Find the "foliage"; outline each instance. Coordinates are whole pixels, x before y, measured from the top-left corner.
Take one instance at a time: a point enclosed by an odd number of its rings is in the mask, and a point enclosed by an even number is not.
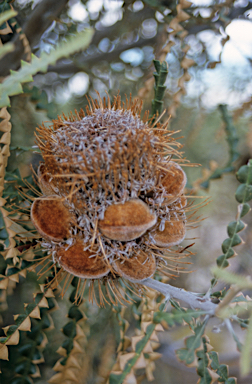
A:
[[[89,383],[94,382],[114,384],[138,383],[155,380],[179,384],[176,373],[183,364],[194,369],[194,377],[190,379],[190,371],[181,370],[184,382],[235,384],[243,376],[246,384],[250,382],[252,350],[251,264],[251,224],[249,203],[252,199],[252,167],[251,124],[247,116],[251,113],[251,100],[243,99],[231,109],[225,104],[216,105],[216,110],[197,107],[204,99],[203,92],[198,98],[186,95],[191,78],[200,79],[207,67],[208,75],[222,66],[222,54],[213,58],[200,32],[217,33],[250,9],[250,4],[214,1],[208,6],[195,5],[185,0],[160,2],[154,0],[114,2],[104,0],[100,8],[92,9],[92,0],[72,4],[66,0],[58,0],[52,8],[49,0],[38,2],[5,1],[0,3],[0,224],[0,323],[4,327],[0,337],[1,381],[12,384],[53,383]],[[143,280],[133,293],[131,283],[121,282],[130,304],[118,302],[98,308],[97,303],[89,303],[88,286],[83,285],[81,298],[79,278],[64,278],[55,263],[50,274],[52,261],[41,249],[38,233],[30,223],[30,201],[40,195],[35,172],[30,170],[30,162],[35,171],[41,158],[33,143],[34,130],[42,121],[54,119],[63,111],[66,115],[72,110],[87,106],[86,93],[94,97],[96,89],[102,97],[112,98],[120,89],[120,95],[126,94],[143,99],[145,110],[150,109],[149,118],[155,130],[158,122],[172,118],[170,123],[175,135],[180,131],[184,137],[186,157],[196,163],[203,162],[203,170],[188,169],[187,199],[201,199],[216,191],[219,199],[225,197],[230,205],[226,213],[216,198],[209,206],[216,204],[219,217],[213,207],[207,214],[208,218],[203,224],[207,230],[207,236],[198,239],[202,217],[195,217],[195,208],[206,205],[206,201],[187,206],[188,228],[194,231],[170,257],[180,271],[178,280],[156,278]],[[231,360],[238,361],[234,348],[229,362],[222,360],[222,353],[231,336],[240,355],[240,367],[227,367]],[[191,276],[195,276],[192,286],[179,267],[185,256],[190,256],[195,265]],[[233,92],[247,93],[246,80],[238,87],[238,71],[233,76]],[[155,370],[155,360],[162,356],[169,355],[168,363],[160,362],[162,369]],[[199,246],[197,261],[191,250],[191,242],[193,238]],[[227,223],[227,237],[223,242],[220,236],[224,222]],[[211,330],[213,320],[221,341],[216,341]],[[227,35],[222,41],[222,53],[229,39]],[[116,20],[112,25],[108,18],[113,14]],[[247,62],[250,82],[251,61]],[[237,213],[234,221],[234,209],[238,202]],[[214,224],[207,224],[216,215]],[[211,231],[215,237],[211,244]],[[211,124],[203,124],[208,118]],[[228,192],[223,193],[226,183]],[[238,247],[239,255],[233,250]],[[220,247],[223,253],[218,257]],[[207,260],[202,260],[205,252]]]

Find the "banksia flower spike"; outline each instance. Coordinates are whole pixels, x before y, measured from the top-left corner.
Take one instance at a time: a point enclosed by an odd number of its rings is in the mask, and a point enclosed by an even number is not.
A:
[[[148,114],[141,120],[140,115],[142,107],[141,102],[128,99],[123,104],[119,95],[115,97],[112,106],[109,99],[102,100],[98,94],[98,100],[88,99],[89,105],[86,109],[66,117],[59,117],[49,129],[43,125],[37,129],[37,142],[44,160],[38,168],[37,176],[42,195],[33,201],[31,208],[31,219],[42,239],[42,247],[52,255],[52,261],[61,267],[60,273],[69,279],[75,276],[79,277],[79,292],[83,294],[86,282],[89,281],[90,296],[103,306],[105,302],[117,303],[127,299],[122,287],[131,289],[132,283],[139,283],[145,279],[154,276],[155,272],[171,275],[179,269],[177,262],[180,257],[184,257],[180,249],[170,248],[181,243],[185,236],[187,198],[183,195],[186,182],[186,176],[179,163],[183,162],[179,150],[181,146],[167,129],[167,122],[162,124],[157,121],[153,124],[148,122]],[[95,294],[95,284],[98,288],[98,301]]]

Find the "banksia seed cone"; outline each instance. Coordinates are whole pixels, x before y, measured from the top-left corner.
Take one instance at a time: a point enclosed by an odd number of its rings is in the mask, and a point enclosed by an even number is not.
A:
[[[154,275],[156,270],[164,274],[175,269],[168,265],[166,259],[176,260],[179,256],[177,250],[167,248],[178,244],[184,239],[186,220],[185,209],[187,202],[183,194],[187,177],[178,162],[182,161],[177,148],[181,147],[172,137],[172,133],[167,130],[167,124],[156,123],[155,127],[149,125],[147,115],[140,120],[141,102],[128,100],[122,106],[119,94],[111,105],[109,99],[102,101],[100,97],[94,102],[91,98],[85,114],[83,110],[67,118],[58,118],[49,129],[43,125],[38,129],[37,142],[44,160],[40,165],[38,171],[38,182],[43,195],[34,201],[31,208],[31,218],[41,237],[45,239],[43,244],[52,255],[54,262],[59,264],[64,272],[85,279],[89,279],[94,292],[94,282],[98,281],[100,302],[107,301],[105,295],[112,302],[120,301],[122,295],[117,285],[121,278],[136,283]],[[174,156],[178,157],[176,162],[169,160]],[[104,284],[105,297],[101,288]]]

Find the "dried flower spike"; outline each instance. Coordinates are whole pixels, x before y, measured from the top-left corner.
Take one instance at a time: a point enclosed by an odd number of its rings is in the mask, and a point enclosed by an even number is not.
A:
[[[94,295],[94,284],[97,283],[100,303],[104,303],[105,295],[112,303],[120,301],[125,297],[118,285],[123,278],[135,283],[154,275],[156,269],[167,275],[166,268],[171,272],[179,270],[175,260],[181,256],[180,250],[174,249],[170,250],[172,262],[167,262],[166,248],[178,244],[184,239],[186,218],[185,209],[187,203],[183,193],[187,178],[181,166],[182,159],[178,149],[180,145],[172,137],[172,133],[167,130],[167,123],[155,122],[155,128],[148,123],[148,114],[141,120],[140,115],[142,106],[141,102],[127,99],[123,105],[118,94],[111,106],[110,99],[88,100],[89,107],[69,117],[58,118],[49,129],[43,125],[38,129],[37,142],[44,159],[38,170],[38,180],[43,196],[35,200],[31,209],[31,218],[40,235],[47,240],[42,244],[52,256],[53,261],[59,265],[63,271],[83,279],[90,279],[90,296]],[[174,161],[166,160],[172,158],[180,158],[180,166]]]

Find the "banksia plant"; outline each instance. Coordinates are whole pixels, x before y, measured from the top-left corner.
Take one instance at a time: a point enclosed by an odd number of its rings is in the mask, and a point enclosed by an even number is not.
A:
[[[216,86],[209,79],[203,84],[214,66],[221,70],[226,42],[232,43],[237,19],[230,30],[228,25],[237,13],[246,15],[248,6],[240,4],[235,13],[227,2],[212,2],[203,13],[201,7],[184,0],[173,2],[148,1],[102,2],[69,2],[61,0],[48,7],[50,0],[35,2],[7,0],[0,2],[0,313],[0,382],[11,384],[31,384],[35,383],[68,384],[78,383],[139,384],[145,380],[161,383],[187,382],[235,384],[237,352],[231,347],[230,335],[241,354],[241,375],[248,375],[251,369],[252,318],[250,269],[251,265],[249,212],[252,199],[252,168],[249,119],[245,116],[237,125],[230,110],[239,103],[238,114],[251,108],[246,77],[233,74],[232,89],[225,86],[215,100]],[[212,41],[198,31],[203,28],[221,38],[222,48],[218,61],[212,63]],[[201,229],[188,236],[188,230],[197,227],[202,218],[195,215],[209,194],[213,204],[201,215],[210,217]],[[193,239],[197,239],[197,256],[193,258],[193,279],[186,278]],[[201,163],[204,168],[184,173],[184,167],[194,165],[185,159]],[[226,217],[234,218],[227,226],[227,235],[220,239]],[[178,372],[182,364],[195,369],[198,380],[191,371]],[[34,128],[40,158],[33,154]],[[159,362],[159,369],[155,371],[155,362],[162,354],[170,358]],[[176,138],[179,131],[184,137],[184,150]],[[212,323],[219,336],[208,335]],[[217,242],[221,248],[213,268]],[[123,103],[120,95],[133,92]],[[213,110],[214,102],[228,103]],[[238,188],[233,198],[229,195],[232,187]],[[225,357],[218,355],[219,341]],[[142,103],[152,112],[143,112]],[[184,346],[179,340],[186,334]],[[197,197],[202,203],[192,204]],[[225,338],[229,344],[224,351]],[[29,168],[32,161],[34,172]],[[228,364],[232,364],[229,375]]]
[[[127,289],[131,289],[132,283],[139,283],[157,273],[171,276],[180,269],[177,262],[182,256],[181,251],[173,248],[184,240],[186,231],[186,214],[187,200],[184,194],[186,176],[181,166],[184,161],[179,152],[181,146],[167,129],[168,121],[162,124],[158,119],[151,124],[147,112],[141,120],[142,103],[138,100],[127,99],[122,104],[120,95],[116,96],[112,105],[109,98],[102,100],[98,94],[98,100],[88,99],[89,105],[86,109],[66,117],[60,117],[48,128],[43,125],[37,129],[36,139],[44,161],[40,163],[37,173],[37,180],[42,195],[34,199],[31,206],[31,219],[41,239],[41,247],[48,252],[45,260],[52,260],[52,267],[56,264],[61,267],[53,281],[66,278],[69,284],[75,275],[80,278],[77,296],[82,295],[88,280],[90,298],[96,300],[100,306],[110,302],[115,303],[128,300]]]

